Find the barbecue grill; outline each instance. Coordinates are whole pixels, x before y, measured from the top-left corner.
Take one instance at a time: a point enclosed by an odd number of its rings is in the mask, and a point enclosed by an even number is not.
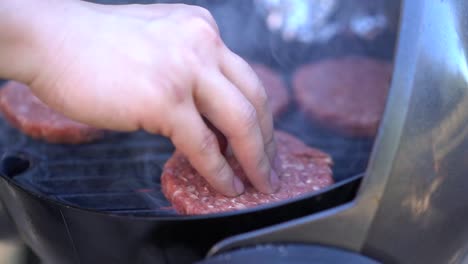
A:
[[[464,194],[468,186],[466,176],[468,151],[468,68],[465,54],[467,47],[468,4],[462,1],[408,0],[401,3],[397,1],[377,1],[369,9],[365,8],[369,1],[355,1],[361,7],[352,9],[346,1],[333,1],[317,15],[313,5],[323,1],[299,1],[306,5],[299,8],[281,9],[272,2],[299,4],[294,1],[197,1],[189,2],[207,7],[218,21],[222,34],[228,46],[247,59],[268,65],[280,72],[288,84],[294,70],[303,63],[352,54],[363,55],[393,62],[394,70],[384,115],[377,138],[357,138],[331,131],[307,119],[293,103],[275,124],[276,128],[290,132],[308,144],[330,153],[334,160],[333,172],[336,183],[332,186],[296,199],[234,212],[195,216],[181,216],[174,212],[160,191],[159,178],[162,167],[173,151],[173,146],[164,138],[144,133],[113,133],[98,142],[76,146],[54,145],[31,139],[0,120],[2,158],[0,164],[0,196],[22,239],[44,263],[269,263],[466,263],[468,251],[468,197]],[[292,19],[305,9],[324,21]],[[314,24],[335,29],[326,38]],[[288,22],[289,27],[281,27],[269,20],[272,16]],[[392,21],[399,21],[399,27],[393,26]],[[240,31],[245,39],[239,39]]]

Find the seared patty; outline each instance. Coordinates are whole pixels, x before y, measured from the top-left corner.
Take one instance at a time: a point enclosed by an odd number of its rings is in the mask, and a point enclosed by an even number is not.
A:
[[[293,78],[294,96],[300,108],[310,117],[325,126],[349,135],[355,136],[374,137],[377,131],[384,109],[391,78],[392,70],[391,65],[383,61],[362,57],[350,56],[342,58],[326,60],[302,66],[296,72]]]
[[[98,139],[103,136],[103,131],[74,121],[53,110],[40,101],[30,90],[26,85],[13,81],[9,81],[0,91],[0,109],[6,119],[14,126],[20,130],[25,134],[33,138],[44,140],[50,143],[74,144],[85,143]]]
[[[213,189],[202,176],[197,173],[183,154],[176,152],[165,165],[161,179],[163,192],[178,213],[192,215],[214,213],[237,210],[288,199],[319,190],[333,184],[332,172],[331,168],[332,160],[329,155],[317,149],[307,146],[297,138],[286,133],[277,131],[275,134],[277,142],[277,153],[279,162],[276,166],[281,183],[279,191],[273,194],[266,194],[259,192],[250,184],[236,159],[232,156],[227,157],[228,162],[236,174],[245,183],[245,191],[242,195],[233,198],[224,196]]]

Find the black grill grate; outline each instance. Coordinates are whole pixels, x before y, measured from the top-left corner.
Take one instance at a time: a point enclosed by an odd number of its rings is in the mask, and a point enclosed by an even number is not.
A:
[[[175,215],[169,203],[162,194],[160,186],[160,176],[163,165],[173,152],[173,147],[167,139],[142,132],[125,134],[117,133],[108,135],[105,139],[94,143],[75,146],[53,145],[32,139],[20,133],[1,120],[0,126],[2,150],[8,155],[27,157],[31,162],[31,168],[25,172],[13,178],[18,184],[30,191],[44,195],[50,198],[73,206],[116,214],[154,216]],[[335,160],[334,171],[335,180],[339,181],[363,172],[366,166],[372,144],[372,140],[347,138],[332,133],[316,126],[293,107],[277,122],[276,127],[289,132],[299,137],[311,146],[317,147],[331,154]]]
[[[173,147],[168,140],[141,132],[127,134],[117,133],[108,135],[105,139],[94,143],[76,146],[53,145],[31,139],[23,135],[0,119],[0,150],[14,156],[21,152],[32,161],[31,169],[13,178],[17,183],[31,191],[70,205],[117,214],[146,215],[173,215],[170,205],[161,192],[159,179],[162,167],[173,151]],[[351,38],[341,37],[321,46],[306,46],[296,43],[282,43],[278,36],[267,32],[262,20],[256,16],[253,7],[236,1],[213,2],[201,0],[193,2],[209,8],[217,20],[223,37],[230,48],[250,60],[266,64],[285,73],[285,80],[290,83],[290,74],[300,63],[349,54],[364,54],[368,56],[391,59],[396,36],[388,34],[378,38],[372,42],[364,42]],[[291,104],[290,108],[276,123],[276,127],[296,135],[307,144],[321,149],[331,154],[334,160],[334,180],[339,181],[364,172],[370,155],[373,141],[368,139],[348,138],[324,129],[310,121]],[[114,2],[119,0],[111,1],[104,0],[100,2]],[[246,20],[249,25],[245,27]]]
[[[113,134],[96,143],[76,146],[54,145],[31,139],[26,136],[22,135],[2,121],[0,127],[4,139],[10,138],[12,141],[4,140],[1,148],[9,155],[20,155],[31,160],[31,168],[25,172],[13,178],[19,184],[30,191],[44,195],[52,199],[71,205],[94,210],[110,212],[120,214],[129,214],[138,215],[142,214],[161,215],[174,214],[168,202],[161,193],[159,177],[164,163],[172,152],[173,148],[169,141],[161,137],[139,132],[127,134]]]

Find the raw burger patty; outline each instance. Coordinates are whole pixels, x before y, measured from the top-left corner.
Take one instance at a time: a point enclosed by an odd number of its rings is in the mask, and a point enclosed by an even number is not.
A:
[[[40,101],[37,97],[32,94],[27,86],[18,82],[10,81],[0,91],[0,109],[6,119],[13,125],[30,137],[44,140],[51,143],[78,144],[92,141],[101,137],[103,133],[101,130],[73,121],[51,109]]]
[[[193,168],[182,154],[177,152],[169,159],[164,168],[161,180],[163,193],[179,213],[192,215],[214,213],[248,208],[267,203],[284,200],[321,189],[333,183],[331,167],[332,163],[331,157],[322,151],[307,146],[296,138],[286,133],[277,131],[275,134],[277,142],[277,154],[279,155],[278,174],[281,180],[281,186],[279,191],[273,194],[264,194],[255,190],[248,181],[236,160],[232,157],[227,158],[229,164],[233,167],[235,174],[241,178],[245,185],[245,192],[238,197],[230,198],[216,192]]]
[[[338,59],[333,59],[303,66],[297,70],[293,78],[294,94],[300,108],[309,116],[324,125],[354,136],[372,137],[376,134],[384,109],[392,72],[392,66],[385,62],[368,58],[351,56]]]
[[[250,63],[250,65],[264,85],[266,91],[269,98],[270,104],[274,117],[277,117],[286,110],[290,100],[288,92],[284,82],[279,75],[269,68],[265,66],[258,64],[254,63]]]

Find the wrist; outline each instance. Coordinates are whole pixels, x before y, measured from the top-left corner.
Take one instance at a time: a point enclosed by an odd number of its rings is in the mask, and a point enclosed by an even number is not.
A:
[[[60,32],[59,28],[63,24],[70,11],[70,4],[74,1],[62,0],[2,0],[0,4],[0,28],[2,28],[0,36],[0,78],[16,80],[25,83],[31,83],[49,57],[55,43],[59,41]]]

